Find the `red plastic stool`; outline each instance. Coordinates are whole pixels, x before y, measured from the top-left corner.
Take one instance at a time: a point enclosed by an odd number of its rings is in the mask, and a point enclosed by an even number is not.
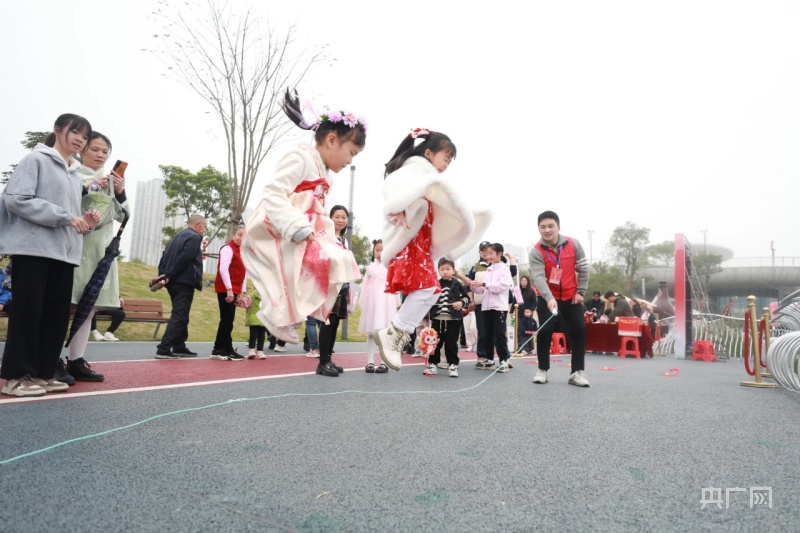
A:
[[[550,353],[553,355],[566,354],[566,339],[564,333],[553,333],[551,339],[551,346]]]
[[[639,348],[638,337],[624,336],[620,336],[621,342],[619,352],[619,357],[626,358],[629,354],[637,358],[641,358],[640,350]]]
[[[710,362],[716,362],[715,348],[711,341],[703,340],[698,340],[693,343],[692,360],[698,360]]]

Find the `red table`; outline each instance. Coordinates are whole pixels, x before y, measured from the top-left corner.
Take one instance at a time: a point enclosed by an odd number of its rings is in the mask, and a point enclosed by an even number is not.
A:
[[[619,353],[620,345],[620,338],[618,334],[618,324],[611,324],[591,323],[586,325],[586,351]],[[647,355],[652,357],[653,353],[653,338],[649,326],[643,323],[640,329],[642,335],[638,338],[639,342],[640,353],[643,358]]]

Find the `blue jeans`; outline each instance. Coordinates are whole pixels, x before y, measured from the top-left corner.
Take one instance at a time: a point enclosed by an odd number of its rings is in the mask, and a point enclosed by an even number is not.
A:
[[[310,350],[319,350],[319,346],[318,333],[317,327],[323,323],[311,317],[307,317],[306,322],[306,334],[308,339],[309,345]]]

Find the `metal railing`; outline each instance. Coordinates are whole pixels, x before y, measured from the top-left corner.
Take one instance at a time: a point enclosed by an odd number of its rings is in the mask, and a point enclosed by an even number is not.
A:
[[[718,360],[725,360],[729,358],[741,358],[743,354],[744,340],[744,319],[735,317],[696,312],[693,316],[692,341],[701,340],[707,340],[713,343],[716,354]],[[674,317],[659,320],[663,331],[665,327],[669,329],[666,335],[654,343],[654,355],[666,355],[675,353],[675,321]]]

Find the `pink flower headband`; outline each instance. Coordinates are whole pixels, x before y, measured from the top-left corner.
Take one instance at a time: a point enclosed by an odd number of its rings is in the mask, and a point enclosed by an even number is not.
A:
[[[317,115],[310,101],[306,100],[306,107],[316,118],[312,129],[316,130],[322,122],[328,121],[332,123],[337,123],[342,122],[351,128],[353,128],[361,124],[366,134],[367,131],[367,126],[364,116],[356,116],[354,113],[345,111],[330,111]]]
[[[327,121],[333,123],[337,123],[342,122],[346,125],[351,128],[361,125],[366,133],[367,129],[366,121],[363,116],[357,116],[353,113],[345,111],[328,111],[320,115],[315,112],[313,106],[309,100],[305,100],[305,106],[301,106],[299,98],[296,90],[292,92],[287,87],[283,106],[283,110],[292,121],[302,129],[316,131],[323,122]],[[308,110],[312,116],[307,118],[305,110]]]

